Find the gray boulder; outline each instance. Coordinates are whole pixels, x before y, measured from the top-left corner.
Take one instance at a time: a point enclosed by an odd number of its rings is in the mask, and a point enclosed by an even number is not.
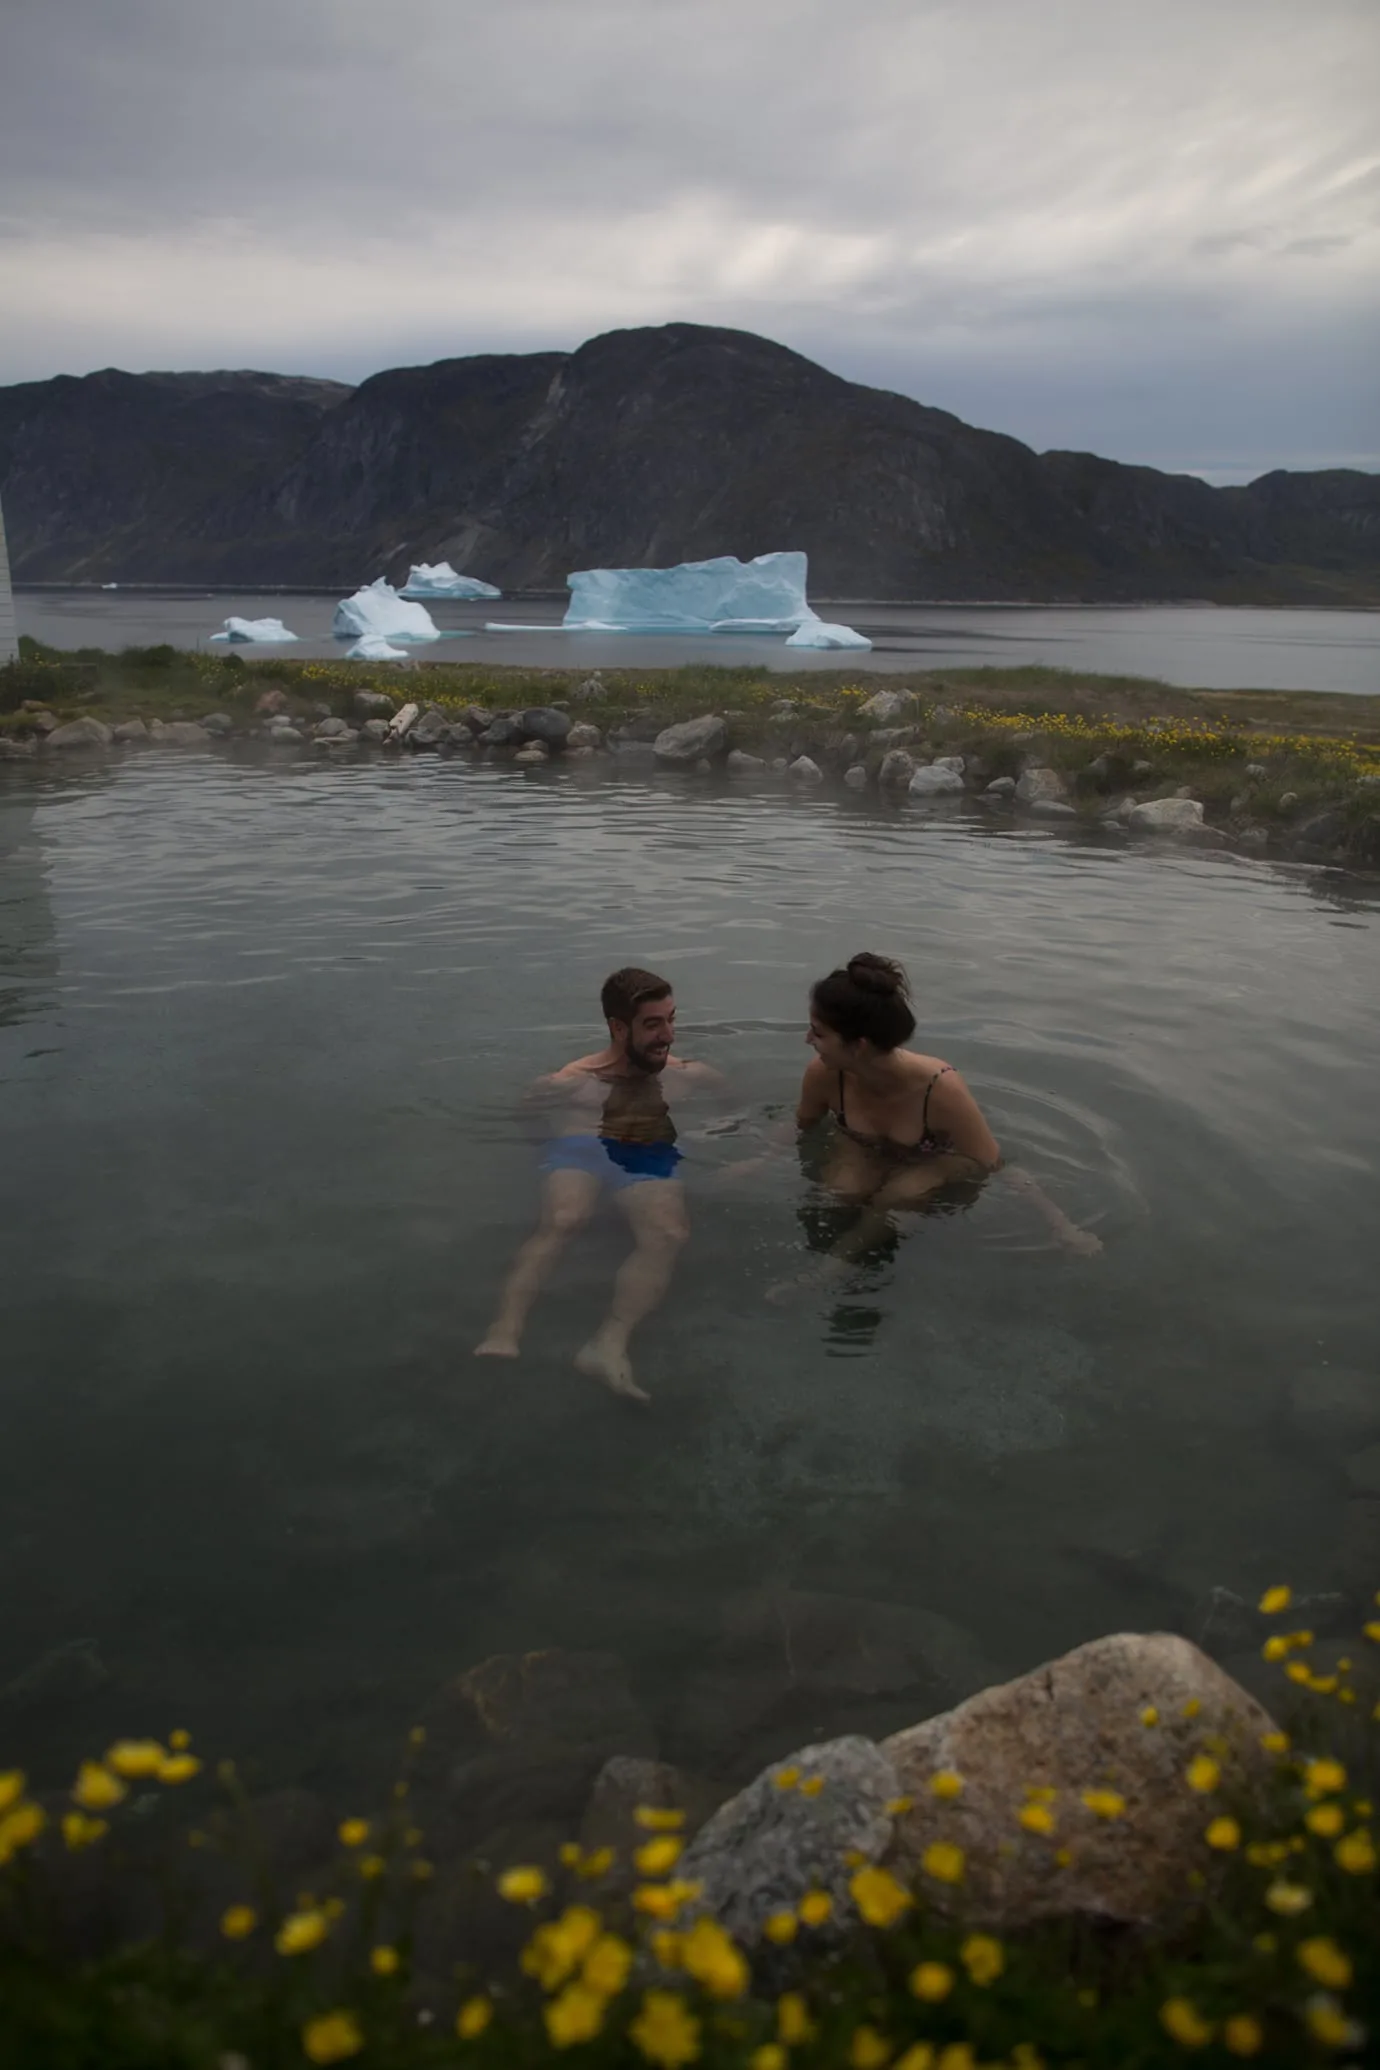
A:
[[[499,713],[479,737],[482,744],[492,747],[520,746],[527,738],[520,715],[515,712]]]
[[[160,746],[178,748],[194,748],[208,745],[213,737],[198,723],[186,721],[174,721],[165,724],[156,737]]]
[[[370,689],[361,689],[354,693],[353,701],[355,710],[366,718],[392,714],[394,707],[394,700],[385,693]]]
[[[112,729],[93,717],[83,717],[56,726],[46,734],[46,748],[60,750],[89,747],[109,747],[113,741]]]
[[[215,711],[203,716],[199,722],[204,730],[214,736],[221,737],[229,736],[234,730],[234,723],[230,715],[223,712]]]
[[[558,750],[565,746],[571,731],[571,720],[567,714],[554,707],[535,707],[524,710],[521,715],[521,722],[527,739],[541,742],[550,749]]]
[[[573,702],[588,702],[601,701],[606,698],[607,692],[601,676],[597,670],[572,689],[570,695]]]
[[[909,785],[916,772],[916,761],[904,747],[892,747],[884,754],[878,773],[878,783],[884,789],[902,789]]]
[[[380,743],[388,738],[389,728],[387,720],[380,718],[373,718],[366,721],[361,730],[363,738],[374,743]]]
[[[118,743],[134,743],[147,742],[149,738],[148,729],[140,718],[135,718],[117,725],[113,730],[113,740]]]
[[[865,766],[861,764],[853,764],[844,773],[843,781],[847,787],[855,789],[866,789],[868,782],[868,774]]]
[[[727,745],[727,724],[721,716],[706,715],[699,718],[667,727],[657,735],[653,745],[657,762],[673,767],[691,767],[702,758],[713,759],[724,753]]]
[[[332,716],[320,721],[314,729],[317,739],[324,739],[353,736],[353,731],[343,719]]]
[[[1017,787],[1015,779],[1009,776],[1003,776],[995,779],[987,784],[984,795],[995,798],[1008,799],[1014,796]]]
[[[486,731],[493,723],[496,715],[486,708],[475,705],[471,705],[460,714],[458,724],[462,725],[474,736]]]
[[[1053,768],[1037,766],[1024,771],[1015,785],[1015,796],[1018,802],[1031,807],[1038,801],[1065,802],[1068,788],[1063,775]]]
[[[316,746],[326,751],[347,748],[357,743],[360,734],[357,729],[345,727],[342,732],[325,735],[318,732],[315,741]]]
[[[1071,805],[1055,799],[1037,799],[1028,807],[1032,815],[1048,819],[1073,820],[1077,818],[1076,808]]]
[[[962,755],[936,756],[931,766],[947,768],[955,771],[960,775],[964,774],[966,767],[965,759]]]
[[[1266,765],[1255,762],[1249,762],[1245,767],[1245,775],[1248,780],[1255,781],[1261,781],[1265,779],[1268,773]]]
[[[1135,831],[1164,835],[1193,834],[1204,827],[1204,812],[1202,804],[1197,800],[1172,797],[1147,801],[1134,806],[1128,814],[1127,823]]]
[[[416,749],[427,750],[437,748],[449,735],[450,723],[445,713],[435,706],[429,706],[410,730],[408,736],[409,745]]]
[[[566,739],[566,746],[568,751],[597,750],[602,744],[603,737],[599,728],[594,724],[587,722],[578,722],[570,726]]]
[[[305,736],[296,728],[290,725],[279,725],[270,729],[267,736],[270,745],[277,747],[302,744]]]
[[[551,752],[544,742],[535,739],[526,743],[517,753],[514,759],[517,764],[533,765],[543,764],[549,760]]]
[[[870,697],[859,708],[858,717],[875,723],[888,724],[908,713],[915,713],[917,701],[913,693],[883,689]]]
[[[824,773],[816,762],[809,756],[802,754],[789,763],[787,774],[795,781],[811,784],[821,783],[824,779]]]
[[[726,760],[726,767],[730,772],[744,774],[758,773],[766,768],[765,759],[738,749],[730,750]]]
[[[908,786],[909,795],[918,798],[962,795],[965,787],[961,773],[945,764],[937,763],[916,769]]]
[[[1310,845],[1323,848],[1334,848],[1344,839],[1347,828],[1346,814],[1333,810],[1322,812],[1302,824],[1297,831],[1297,839]]]

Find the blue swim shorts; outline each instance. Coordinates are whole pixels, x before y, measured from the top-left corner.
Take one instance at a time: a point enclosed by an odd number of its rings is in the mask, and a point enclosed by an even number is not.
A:
[[[556,1138],[548,1145],[538,1168],[544,1173],[568,1170],[587,1172],[617,1192],[642,1181],[672,1179],[682,1154],[672,1142],[628,1142],[591,1135],[569,1135]]]

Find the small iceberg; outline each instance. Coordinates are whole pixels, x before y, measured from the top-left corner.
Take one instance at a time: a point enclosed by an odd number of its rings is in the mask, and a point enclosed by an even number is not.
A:
[[[267,617],[253,620],[232,616],[224,620],[222,630],[209,636],[213,642],[285,643],[298,641],[299,636],[288,629],[280,618]]]
[[[869,650],[873,643],[868,637],[845,625],[813,619],[798,627],[788,638],[785,644],[793,648]]]
[[[397,593],[404,598],[420,598],[433,597],[478,600],[493,600],[502,596],[501,590],[479,579],[458,573],[447,561],[436,564],[413,564],[407,582]]]
[[[422,604],[403,600],[383,577],[372,584],[362,587],[349,598],[338,603],[334,614],[332,630],[336,637],[358,638],[367,635],[378,635],[386,639],[400,639],[412,642],[430,642],[442,637]]]
[[[376,661],[408,659],[406,649],[391,645],[381,634],[371,633],[362,636],[347,650],[345,658],[359,660]]]

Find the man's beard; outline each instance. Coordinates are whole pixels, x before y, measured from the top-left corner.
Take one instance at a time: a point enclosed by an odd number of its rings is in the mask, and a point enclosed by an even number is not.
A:
[[[664,1069],[669,1057],[669,1048],[656,1056],[634,1045],[630,1039],[627,1049],[628,1060],[637,1069],[648,1075],[659,1075]]]

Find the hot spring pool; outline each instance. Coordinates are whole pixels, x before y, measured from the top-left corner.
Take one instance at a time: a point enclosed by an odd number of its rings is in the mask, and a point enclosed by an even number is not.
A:
[[[705,1775],[735,1779],[810,1736],[890,1729],[1112,1628],[1182,1629],[1243,1672],[1259,1641],[1247,1603],[1278,1577],[1327,1606],[1380,1583],[1375,1024],[1380,1001],[1380,912],[1373,892],[1324,874],[1196,852],[1125,849],[857,799],[580,768],[527,771],[430,760],[338,767],[152,756],[101,769],[5,772],[0,783],[0,1184],[4,1213],[0,1642],[4,1753],[47,1777],[118,1734],[185,1727],[269,1777],[343,1791],[388,1772],[399,1736],[439,1683],[487,1655],[559,1647],[607,1655],[645,1744]],[[736,1111],[759,1121],[795,1096],[808,980],[864,945],[903,957],[914,977],[923,1041],[965,1071],[1005,1147],[1105,1243],[1099,1260],[1068,1259],[1000,1181],[967,1212],[926,1217],[840,1297],[775,1311],[763,1291],[800,1261],[812,1194],[793,1160],[737,1190],[715,1186],[742,1133],[686,1143],[693,1235],[668,1302],[639,1343],[651,1410],[625,1407],[571,1370],[625,1241],[610,1218],[570,1250],[515,1366],[471,1358],[508,1258],[534,1216],[537,1141],[518,1104],[528,1080],[598,1042],[597,986],[613,965],[644,961],[676,981],[682,1048],[731,1076]]]

